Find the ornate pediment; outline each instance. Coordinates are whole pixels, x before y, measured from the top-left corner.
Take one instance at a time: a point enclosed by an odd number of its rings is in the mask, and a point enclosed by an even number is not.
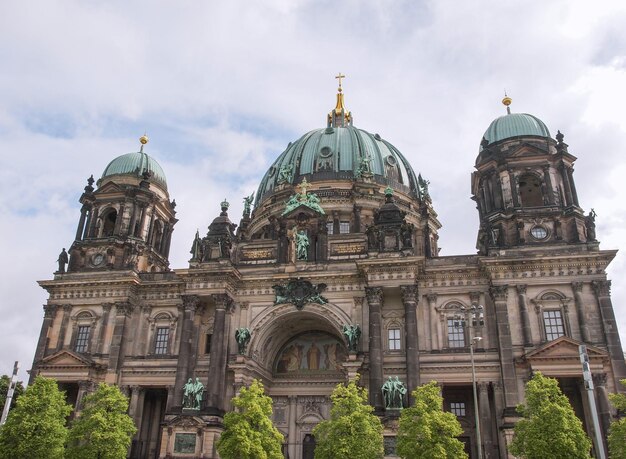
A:
[[[96,366],[92,359],[86,356],[78,354],[68,350],[62,350],[43,359],[39,367],[89,367]]]
[[[171,427],[175,426],[184,429],[191,429],[203,427],[205,424],[202,418],[196,416],[184,415],[179,415],[170,420],[167,424]]]
[[[534,350],[529,352],[523,356],[524,360],[531,362],[539,362],[549,360],[568,360],[570,359],[579,360],[579,345],[585,343],[563,336],[555,340],[549,342]],[[608,353],[602,349],[592,346],[587,345],[587,352],[590,360],[601,360],[608,359]]]
[[[108,182],[97,190],[97,194],[122,192],[122,188],[117,184],[113,182]]]

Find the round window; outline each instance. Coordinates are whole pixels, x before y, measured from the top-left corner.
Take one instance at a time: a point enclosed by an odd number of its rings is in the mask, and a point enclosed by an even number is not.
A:
[[[397,163],[396,159],[392,156],[390,155],[385,158],[386,163],[390,166],[396,166],[397,164]]]
[[[547,229],[541,226],[534,226],[530,231],[533,238],[534,238],[538,240],[542,240],[546,238],[548,234]]]
[[[329,147],[326,146],[322,148],[320,152],[320,156],[324,158],[328,158],[328,157],[332,156],[333,153]]]

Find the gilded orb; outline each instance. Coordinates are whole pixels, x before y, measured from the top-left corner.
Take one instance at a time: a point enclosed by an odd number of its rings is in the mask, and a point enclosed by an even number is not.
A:
[[[140,143],[143,145],[147,144],[149,140],[147,135],[144,134],[144,135],[140,137]]]
[[[510,104],[511,106],[512,100],[510,97],[506,96],[505,96],[502,100],[503,105],[507,106],[507,108]]]

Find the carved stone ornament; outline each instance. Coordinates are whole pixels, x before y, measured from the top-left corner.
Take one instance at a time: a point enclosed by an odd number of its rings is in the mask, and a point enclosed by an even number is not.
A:
[[[327,304],[328,300],[320,294],[326,289],[326,284],[321,283],[314,286],[310,281],[299,279],[290,279],[287,285],[273,285],[276,296],[274,303],[276,305],[287,303],[291,303],[295,305],[299,311],[308,303]]]

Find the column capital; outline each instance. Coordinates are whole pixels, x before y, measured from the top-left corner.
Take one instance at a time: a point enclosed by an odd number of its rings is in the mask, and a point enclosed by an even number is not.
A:
[[[126,302],[117,302],[115,303],[114,303],[116,310],[116,315],[119,316],[123,316],[130,317],[134,308],[133,307],[130,303]]]
[[[490,383],[485,381],[479,381],[481,382],[477,382],[477,387],[479,392],[482,393],[486,393],[488,389]]]
[[[401,293],[403,302],[406,303],[416,303],[418,294],[418,285],[406,285],[404,286],[400,286]]]
[[[365,290],[368,302],[370,305],[375,304],[381,304],[382,302],[383,296],[383,292],[381,287],[366,287]]]
[[[581,293],[582,291],[583,286],[583,282],[572,282],[572,288],[575,293]]]
[[[233,308],[234,302],[230,295],[225,293],[221,294],[215,294],[211,295],[216,305],[216,309],[225,309],[229,311]]]
[[[182,295],[181,297],[183,304],[183,308],[185,311],[189,310],[195,312],[198,306],[199,300],[197,295]]]
[[[470,300],[472,304],[479,303],[480,301],[481,292],[475,291],[469,293]]]
[[[506,301],[508,297],[508,286],[509,285],[506,284],[502,285],[492,285],[489,290],[492,297],[494,301],[498,302],[499,301]]]
[[[606,297],[610,296],[611,281],[607,280],[597,280],[592,282],[592,287],[597,297]]]
[[[607,374],[605,373],[598,373],[596,374],[592,374],[592,378],[595,386],[600,388],[600,386],[604,387],[606,386],[607,378]]]
[[[353,297],[354,304],[358,307],[363,305],[364,299],[364,297]]]
[[[429,302],[429,303],[433,303],[437,301],[437,297],[438,297],[437,293],[430,293],[426,295]]]
[[[113,305],[113,303],[103,303],[102,306],[103,312],[106,313],[110,312],[111,309]]]
[[[45,304],[44,306],[43,304],[44,314],[44,318],[47,318],[54,319],[56,315],[58,309],[58,305],[49,304]]]
[[[525,295],[527,291],[527,285],[525,284],[518,284],[520,285],[516,285],[517,293],[523,295]]]
[[[71,312],[73,306],[70,304],[66,304],[62,305],[62,307],[65,313],[67,313]]]

